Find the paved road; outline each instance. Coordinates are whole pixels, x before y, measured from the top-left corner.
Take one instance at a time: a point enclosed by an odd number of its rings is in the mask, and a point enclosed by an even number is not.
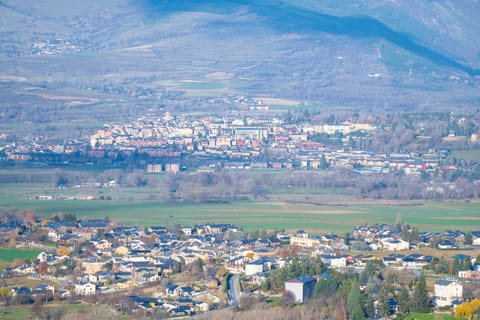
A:
[[[233,275],[229,280],[229,288],[230,288],[228,293],[229,297],[229,302],[230,306],[239,306],[240,300],[240,292],[239,275]]]

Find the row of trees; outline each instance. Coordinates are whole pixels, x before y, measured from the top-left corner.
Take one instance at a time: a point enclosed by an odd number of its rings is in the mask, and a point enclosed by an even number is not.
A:
[[[458,275],[458,271],[464,271],[472,269],[472,259],[468,256],[464,256],[460,258],[457,254],[453,260],[447,260],[443,257],[438,258],[434,258],[425,268],[427,270],[431,270],[437,274],[441,274]],[[480,255],[476,256],[476,261],[480,261]]]
[[[359,198],[390,199],[399,200],[425,200],[429,199],[442,200],[465,200],[480,197],[480,185],[461,176],[452,182],[449,175],[445,179],[431,180],[431,177],[415,176],[406,175],[400,172],[394,172],[387,174],[366,176],[357,174],[352,171],[332,169],[328,171],[291,172],[287,171],[280,174],[266,172],[254,174],[247,171],[222,171],[215,173],[188,174],[184,173],[170,176],[164,182],[167,186],[158,188],[167,191],[167,200],[194,201],[212,201],[238,199],[247,197],[260,198],[267,198],[279,190],[292,189],[300,189],[306,194],[313,193],[322,188],[335,189],[342,193]]]

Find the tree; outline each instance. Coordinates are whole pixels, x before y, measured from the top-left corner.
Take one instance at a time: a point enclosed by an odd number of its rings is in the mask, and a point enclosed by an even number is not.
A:
[[[39,263],[37,267],[37,270],[40,275],[45,275],[47,273],[48,269],[49,266],[48,266],[47,262],[43,261]]]
[[[320,169],[326,169],[329,167],[329,163],[326,160],[326,158],[324,154],[322,154],[322,156],[320,158],[320,166],[319,164]]]
[[[374,316],[375,315],[375,311],[374,300],[372,296],[373,295],[365,295],[367,296],[366,300],[364,304],[364,311],[366,316],[370,318]]]
[[[290,307],[294,305],[296,301],[295,300],[295,296],[291,291],[287,290],[285,290],[282,295],[281,299],[279,302],[281,306],[286,307]]]
[[[455,257],[453,261],[449,266],[449,274],[456,275],[457,275],[459,270],[460,270],[460,261],[458,257],[459,256],[455,256]]]
[[[430,302],[426,285],[426,281],[424,275],[422,274],[419,279],[414,289],[411,301],[410,310],[413,312],[428,313],[431,311]]]
[[[360,290],[357,281],[353,281],[351,285],[351,287],[347,300],[347,310],[348,318],[354,320],[358,320],[365,319],[365,315],[361,306],[360,296],[361,298]]]
[[[399,312],[404,315],[408,313],[409,312],[410,298],[408,292],[408,291],[404,286],[397,298],[398,308]]]
[[[64,247],[58,247],[56,251],[57,253],[57,255],[64,256],[69,256],[70,254],[70,250],[68,248]]]
[[[467,319],[473,319],[474,315],[479,313],[480,311],[480,299],[475,299],[469,302],[465,302],[456,307],[454,313],[455,317]],[[474,318],[478,320],[478,317]]]
[[[464,245],[471,245],[473,242],[473,240],[471,232],[470,232],[466,234],[465,237],[464,241]]]
[[[314,296],[315,298],[324,297],[330,297],[335,296],[336,291],[338,287],[338,284],[335,279],[332,279],[324,280],[321,279],[316,283],[314,291]]]
[[[379,296],[379,313],[382,315],[386,317],[390,314],[390,310],[388,293],[387,288],[386,290],[385,286],[381,286]]]

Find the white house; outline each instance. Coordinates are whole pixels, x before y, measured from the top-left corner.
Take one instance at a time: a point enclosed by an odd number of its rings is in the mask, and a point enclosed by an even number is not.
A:
[[[320,254],[320,259],[322,262],[327,264],[333,267],[340,268],[346,267],[347,263],[347,260],[345,256],[336,256],[332,255],[322,254],[321,256]]]
[[[256,260],[245,264],[245,275],[250,276],[250,275],[254,275],[258,273],[264,272],[264,262],[261,260]]]
[[[385,239],[381,240],[381,241],[383,248],[389,251],[395,251],[404,250],[408,250],[409,248],[409,243],[406,241],[400,239],[396,239],[388,238],[389,239]]]
[[[480,237],[476,237],[478,238],[473,239],[472,244],[476,246],[480,246]]]
[[[85,283],[81,282],[81,283],[75,285],[75,293],[78,295],[91,295],[95,294],[96,290],[96,286],[94,284],[90,283]]]
[[[333,267],[342,268],[346,267],[347,263],[347,260],[345,256],[334,256],[330,261],[331,263],[329,264]]]
[[[434,289],[434,302],[436,306],[440,307],[451,306],[456,299],[462,299],[463,295],[463,286],[456,281],[450,280],[439,280],[435,282]]]

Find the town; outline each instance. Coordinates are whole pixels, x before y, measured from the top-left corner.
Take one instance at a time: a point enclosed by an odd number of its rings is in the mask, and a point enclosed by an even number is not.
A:
[[[126,314],[162,314],[166,317],[199,315],[230,306],[239,309],[260,300],[284,307],[306,303],[311,299],[335,295],[343,283],[349,283],[353,291],[368,298],[369,304],[361,305],[366,315],[379,318],[407,314],[411,311],[428,312],[432,310],[451,313],[464,318],[463,309],[480,294],[480,256],[475,256],[480,246],[480,231],[449,231],[434,233],[421,231],[400,221],[395,224],[361,225],[343,235],[332,234],[311,234],[306,231],[245,231],[235,225],[210,223],[188,226],[124,226],[111,219],[79,219],[73,214],[58,214],[42,218],[31,213],[3,215],[0,225],[1,245],[22,252],[21,248],[37,248],[38,254],[34,259],[17,259],[1,272],[3,305],[32,305],[33,310],[40,310],[41,305],[55,302],[65,304],[94,301]],[[420,305],[416,301],[420,284],[428,279],[426,302]],[[17,286],[26,278],[35,280],[37,287]]]
[[[7,134],[3,134],[3,161],[27,161],[31,163],[57,164],[126,165],[144,168],[149,173],[169,172],[176,173],[182,170],[194,169],[204,172],[213,171],[219,168],[236,169],[315,169],[337,168],[353,170],[360,173],[387,173],[399,170],[408,174],[419,175],[423,172],[454,171],[461,165],[446,160],[452,149],[465,149],[465,144],[476,145],[480,144],[477,119],[451,114],[437,124],[445,127],[436,136],[427,128],[430,115],[421,115],[410,132],[402,131],[401,136],[396,135],[391,127],[394,120],[387,121],[366,115],[361,123],[358,113],[348,113],[342,116],[311,115],[308,111],[294,113],[269,109],[262,101],[242,96],[234,96],[228,101],[237,108],[222,116],[203,114],[172,114],[168,111],[161,115],[152,114],[143,116],[129,123],[109,123],[84,139],[70,139],[59,143],[43,142],[49,140],[40,136],[32,141],[24,143],[9,143]]]

